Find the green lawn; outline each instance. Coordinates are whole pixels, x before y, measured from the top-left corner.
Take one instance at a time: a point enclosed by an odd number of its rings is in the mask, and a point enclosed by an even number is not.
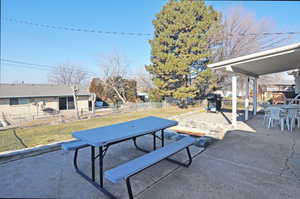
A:
[[[88,120],[84,120],[62,124],[56,125],[47,125],[38,127],[26,128],[22,129],[20,128],[13,130],[0,131],[0,152],[19,149],[52,143],[53,142],[67,140],[72,138],[71,133],[75,131],[98,127],[112,124],[135,119],[151,115],[156,116],[163,117],[167,117],[184,113],[186,112],[200,110],[199,108],[180,109],[176,107],[169,107],[167,108],[152,109],[131,113],[123,113],[113,114],[105,116],[98,118]]]

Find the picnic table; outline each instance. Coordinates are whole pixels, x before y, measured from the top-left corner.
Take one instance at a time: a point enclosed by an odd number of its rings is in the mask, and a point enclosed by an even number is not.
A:
[[[143,136],[149,134],[153,135],[153,149],[155,152],[157,145],[156,147],[157,132],[161,131],[161,135],[159,138],[161,142],[162,151],[157,153],[165,153],[168,155],[175,154],[173,153],[177,151],[172,151],[172,145],[168,148],[164,146],[164,129],[177,125],[177,121],[170,120],[157,117],[153,116],[143,118],[117,124],[75,132],[71,135],[78,140],[66,145],[62,148],[69,149],[75,149],[75,153],[73,162],[76,172],[80,174],[84,178],[106,195],[110,198],[116,198],[114,195],[104,188],[104,184],[103,180],[104,174],[103,167],[105,154],[109,147],[109,146],[128,140],[132,139],[136,148],[145,152],[150,152],[138,146],[136,140],[138,137]],[[91,147],[91,177],[90,177],[79,169],[77,163],[77,157],[79,149],[87,146]],[[99,185],[95,180],[95,161],[98,157],[99,161]],[[192,143],[192,141],[187,139],[186,143],[181,143],[183,148],[185,146],[187,149],[190,160],[190,165],[191,161],[191,156],[188,147],[186,147]],[[128,193],[129,191],[130,198],[133,198],[131,188],[129,183]],[[152,155],[147,154],[154,165],[153,157],[155,159],[154,154],[150,157]],[[180,162],[170,159],[173,162],[187,166]],[[99,148],[99,152],[96,156],[95,148]],[[174,145],[173,148],[177,146]]]

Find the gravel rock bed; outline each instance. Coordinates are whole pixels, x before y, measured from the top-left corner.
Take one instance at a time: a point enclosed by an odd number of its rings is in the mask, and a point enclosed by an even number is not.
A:
[[[181,127],[193,128],[195,131],[204,132],[206,136],[218,139],[222,139],[228,130],[229,131],[231,128],[231,126],[221,114],[221,113],[192,112],[194,113],[190,113],[169,117],[169,119],[170,119],[178,121],[178,126]]]

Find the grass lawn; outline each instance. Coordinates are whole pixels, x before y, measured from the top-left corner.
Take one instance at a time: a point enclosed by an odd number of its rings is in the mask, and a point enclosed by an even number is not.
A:
[[[14,130],[10,130],[0,131],[0,152],[19,149],[52,143],[53,142],[67,140],[72,138],[71,134],[72,132],[87,129],[103,126],[126,121],[148,116],[157,116],[165,118],[171,116],[180,114],[192,111],[201,110],[198,108],[180,109],[176,107],[167,107],[169,108],[150,109],[143,111],[134,112],[128,113],[121,113],[113,114],[105,116],[98,118],[67,123],[56,125],[46,125],[37,127],[27,128],[19,128]]]

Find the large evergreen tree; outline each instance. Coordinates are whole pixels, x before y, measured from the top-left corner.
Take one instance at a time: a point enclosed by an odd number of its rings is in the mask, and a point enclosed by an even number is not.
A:
[[[206,57],[209,57],[210,39],[213,32],[219,26],[220,18],[220,14],[200,0],[170,0],[156,16],[156,18],[153,22],[155,29],[154,38],[149,41],[152,48],[152,53],[151,62],[153,63],[145,67],[153,76],[153,81],[157,90],[155,93],[157,93],[162,97],[171,97],[182,100],[189,98],[193,98],[200,92],[199,85],[209,83],[207,75],[214,75],[206,71],[205,78],[201,78],[201,72],[208,70],[206,67],[196,70],[193,66],[199,60]],[[202,85],[201,88],[205,88],[209,86]]]

